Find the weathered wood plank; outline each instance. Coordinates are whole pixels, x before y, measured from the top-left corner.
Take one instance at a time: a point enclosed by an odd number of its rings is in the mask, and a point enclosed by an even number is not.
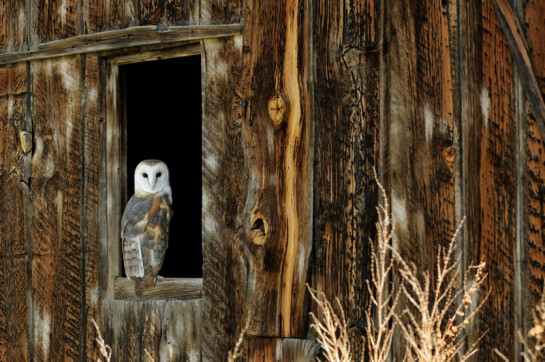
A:
[[[107,51],[129,47],[133,47],[173,42],[192,41],[209,38],[233,36],[240,33],[242,29],[241,25],[235,24],[227,25],[199,26],[189,26],[171,27],[167,30],[158,30],[156,26],[142,26],[119,30],[106,31],[93,34],[77,36],[62,40],[58,40],[44,43],[37,46],[37,50],[5,54],[0,54],[0,65],[31,60],[37,60],[83,53]]]
[[[537,123],[541,131],[542,137],[545,137],[545,104],[538,84],[536,78],[528,51],[528,46],[521,26],[515,13],[508,0],[494,0],[493,3],[512,55],[513,59],[514,65],[522,82],[522,86]]]
[[[82,295],[84,279],[82,267],[81,223],[82,134],[82,120],[80,110],[81,90],[80,57],[73,57],[54,61],[47,61],[31,64],[32,81],[32,114],[34,122],[34,143],[36,147],[32,162],[32,180],[31,189],[34,202],[32,279],[34,290],[35,359],[58,361],[67,359],[81,359],[83,327]]]
[[[116,300],[108,298],[103,303],[106,318],[102,327],[103,336],[113,350],[112,360],[127,361],[149,361],[148,353],[155,361],[201,361],[202,300],[198,299],[182,301],[140,301]]]
[[[219,24],[240,23],[243,15],[243,4],[245,4],[243,0],[200,0],[201,24]]]
[[[146,300],[161,299],[165,300],[172,299],[189,299],[200,298],[202,295],[202,285],[203,283],[201,278],[185,278],[181,279],[169,278],[158,280],[155,286],[146,290],[141,297],[136,297],[134,289],[134,280],[129,279],[127,278],[117,277],[115,283],[115,299],[146,299]]]
[[[249,12],[245,19],[244,46],[244,77],[247,107],[243,128],[243,142],[245,166],[248,177],[246,182],[247,192],[244,211],[244,231],[246,235],[246,255],[249,259],[249,278],[251,282],[246,297],[254,313],[248,334],[277,337],[302,337],[305,332],[305,305],[307,276],[311,246],[312,224],[312,143],[313,125],[310,115],[311,93],[305,80],[310,77],[309,32],[310,3],[293,1],[262,2],[256,1],[248,4]],[[271,44],[267,48],[261,44]]]
[[[99,356],[93,348],[96,335],[91,319],[100,322],[101,316],[100,291],[99,287],[101,262],[99,258],[99,211],[100,173],[102,142],[104,131],[103,102],[104,92],[100,83],[100,66],[98,57],[90,54],[84,58],[85,63],[83,68],[84,76],[84,91],[82,95],[84,128],[85,134],[83,148],[83,162],[84,166],[82,180],[83,193],[82,202],[82,245],[85,255],[84,261],[85,279],[85,308],[86,312],[84,321],[86,329],[85,354],[95,361]]]
[[[430,273],[431,285],[435,285],[435,271],[438,248],[448,244],[460,220],[454,203],[462,201],[456,197],[456,184],[458,180],[455,165],[459,145],[454,136],[456,127],[454,105],[457,92],[454,88],[456,75],[453,65],[456,58],[456,32],[457,10],[456,1],[428,2],[398,1],[387,7],[385,34],[389,34],[388,46],[385,50],[386,66],[389,71],[386,89],[388,132],[388,151],[391,207],[394,245],[405,260],[414,263],[420,271]],[[403,336],[398,335],[395,344],[395,355],[400,361],[405,353]]]
[[[524,196],[521,201],[523,206],[523,240],[521,246],[522,255],[517,256],[523,260],[522,270],[522,306],[522,319],[518,327],[525,335],[533,325],[533,312],[540,299],[543,292],[545,276],[545,211],[544,207],[545,191],[545,163],[543,157],[545,150],[543,142],[543,136],[533,114],[526,108],[522,110],[525,121],[520,123],[524,136],[523,147],[524,153],[521,160],[524,164],[524,181],[523,186]],[[529,0],[524,3],[524,18],[527,25],[525,31],[530,53],[530,61],[534,71],[537,83],[541,91],[541,97],[545,96],[545,46],[543,14],[545,14],[545,2]],[[522,88],[527,85],[523,81]]]
[[[202,353],[202,299],[196,299],[184,301],[167,301],[162,326],[162,337],[159,348],[161,354],[161,358],[167,361],[202,361]]]
[[[314,112],[316,119],[316,136],[314,182],[315,207],[314,220],[315,289],[326,296],[331,301],[338,297],[352,327],[349,331],[353,347],[354,359],[358,360],[361,354],[363,327],[363,316],[368,294],[365,281],[369,276],[369,239],[375,240],[377,189],[373,174],[373,167],[379,168],[379,150],[380,62],[377,41],[380,1],[353,2],[324,0],[317,2],[314,13],[316,28],[313,41],[316,70]]]
[[[27,300],[27,289],[29,285],[27,275],[27,262],[26,223],[29,212],[26,203],[28,199],[28,187],[26,183],[28,178],[25,166],[25,158],[29,151],[26,134],[28,128],[26,123],[27,71],[26,66],[11,66],[0,68],[0,215],[0,266],[0,347],[0,360],[27,360],[29,353],[29,327],[28,322],[29,314]]]
[[[45,0],[37,0],[32,2],[31,11],[30,26],[32,47],[42,42],[65,38],[80,34],[82,31],[79,24],[79,16],[78,12],[79,0],[73,0],[53,1]]]
[[[28,2],[23,0],[13,0],[9,1],[3,1],[0,5],[0,49],[6,52],[21,51],[25,50],[28,45],[28,33],[27,10]]]
[[[158,25],[162,26],[183,25],[195,25],[199,23],[200,0],[168,0],[158,2],[154,0],[138,0],[140,8],[140,25]]]
[[[144,316],[142,312],[143,304],[139,302],[124,300],[117,300],[108,298],[103,301],[103,309],[104,313],[103,324],[100,326],[104,340],[112,349],[112,361],[134,361],[139,362],[145,360],[142,348],[142,331],[141,327]]]
[[[469,344],[486,332],[479,345],[478,360],[499,360],[493,348],[501,350],[511,360],[517,360],[515,344],[517,313],[518,306],[514,291],[516,272],[516,221],[517,175],[516,162],[517,142],[515,97],[513,76],[515,71],[512,58],[491,0],[480,2],[462,1],[460,20],[463,47],[462,62],[462,112],[464,180],[468,231],[467,240],[467,266],[484,260],[487,264],[488,277],[483,286],[490,294],[471,330]]]
[[[82,17],[82,21],[85,33],[94,33],[102,31],[127,28],[127,27],[139,25],[138,11],[135,0],[96,0],[92,1],[83,1]],[[83,32],[78,33],[83,35]]]
[[[253,337],[248,340],[248,356],[247,361],[254,362],[283,361],[303,362],[316,361],[319,351],[319,346],[316,341],[312,340],[289,338],[279,338]]]
[[[100,260],[107,261],[107,265],[103,266],[105,272],[100,279],[101,292],[104,297],[114,297],[114,277],[121,275],[120,230],[120,216],[122,212],[121,204],[123,183],[121,178],[123,165],[120,158],[122,150],[122,126],[119,122],[121,112],[119,104],[118,82],[119,76],[118,68],[107,62],[104,67],[105,78],[109,81],[105,85],[106,98],[105,103],[106,128],[105,153],[103,161],[107,165],[104,177],[105,186],[102,205],[105,205],[106,223],[106,233],[105,238],[101,239],[102,243],[100,247]]]
[[[202,330],[203,359],[209,361],[225,361],[228,352],[234,345],[245,320],[245,292],[248,282],[247,277],[248,267],[244,250],[243,213],[246,191],[246,176],[242,140],[242,126],[245,110],[240,81],[242,69],[242,37],[206,40],[203,43],[203,72],[202,167],[202,232],[203,254],[203,322]]]
[[[141,332],[141,346],[140,357],[142,361],[150,360],[150,356],[153,361],[159,361],[161,356],[160,351],[160,344],[163,337],[163,330],[162,325],[165,318],[165,313],[166,301],[163,300],[153,302],[147,301],[144,303],[137,305],[137,307],[141,315],[141,326],[138,327]],[[181,318],[180,316],[176,316],[175,319]],[[184,323],[191,323],[188,321]]]

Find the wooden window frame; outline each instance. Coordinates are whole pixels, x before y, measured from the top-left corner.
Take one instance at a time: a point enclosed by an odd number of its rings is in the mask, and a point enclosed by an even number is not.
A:
[[[200,42],[189,42],[185,44],[179,44],[174,47],[144,51],[133,49],[118,55],[107,57],[105,65],[106,75],[106,170],[107,240],[107,246],[108,294],[116,299],[132,300],[136,299],[149,300],[181,300],[202,298],[203,278],[166,278],[157,281],[156,287],[147,289],[141,297],[137,297],[134,292],[134,281],[121,276],[122,266],[120,231],[120,222],[124,204],[127,198],[127,183],[126,116],[122,107],[123,103],[119,67],[128,64],[189,56],[202,55],[202,46]],[[205,67],[202,67],[201,74],[202,79]]]

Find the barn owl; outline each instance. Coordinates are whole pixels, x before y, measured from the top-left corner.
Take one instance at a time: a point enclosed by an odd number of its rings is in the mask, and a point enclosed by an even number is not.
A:
[[[140,297],[145,289],[154,286],[163,262],[168,243],[169,226],[172,215],[172,194],[169,182],[169,172],[166,164],[159,160],[150,160],[141,161],[135,169],[134,180],[134,194],[128,202],[123,213],[121,224],[121,234],[123,254],[123,259],[126,276],[135,280],[135,294]]]

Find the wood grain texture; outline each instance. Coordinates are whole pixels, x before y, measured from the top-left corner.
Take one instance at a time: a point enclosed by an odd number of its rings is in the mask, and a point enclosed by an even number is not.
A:
[[[167,302],[162,323],[162,337],[160,343],[160,349],[161,357],[169,361],[201,361],[202,341],[202,327],[203,319],[202,304],[202,299],[196,299],[185,301],[171,301]]]
[[[143,315],[142,311],[144,307],[142,303],[125,300],[117,300],[108,298],[103,301],[103,315],[108,317],[103,319],[102,324],[98,326],[101,329],[103,337],[112,348],[112,360],[117,361],[132,361],[139,362],[143,359],[142,341],[141,337],[143,332],[141,330]]]
[[[32,45],[36,45],[41,42],[65,38],[80,34],[82,30],[80,24],[78,9],[80,2],[76,0],[48,1],[50,0],[37,0],[32,2],[31,11],[31,30],[30,28]]]
[[[184,301],[139,301],[117,300],[107,298],[103,303],[105,314],[109,316],[101,327],[103,336],[113,349],[112,360],[141,362],[150,360],[146,357],[147,353],[155,360],[201,362],[201,349],[202,303],[200,299]]]
[[[516,13],[513,8],[507,0],[494,0],[493,3],[505,37],[509,46],[513,60],[514,65],[517,70],[517,74],[520,79],[526,98],[541,132],[542,137],[545,137],[545,104],[536,77],[528,51],[528,46],[524,35],[523,30]]]
[[[375,240],[376,205],[378,200],[373,168],[379,168],[380,86],[380,63],[377,38],[381,1],[357,1],[317,1],[314,13],[314,52],[316,71],[314,109],[316,124],[316,136],[314,182],[314,226],[315,290],[324,293],[328,300],[339,298],[349,321],[351,338],[354,348],[354,358],[359,359],[361,352],[361,336],[364,331],[363,318],[368,293],[365,281],[370,277],[369,264],[369,239]]]
[[[385,50],[386,64],[388,70],[386,90],[388,133],[388,159],[393,232],[393,243],[406,262],[414,262],[419,270],[430,272],[431,285],[435,285],[435,272],[438,248],[448,244],[460,221],[460,216],[456,212],[455,204],[461,201],[456,195],[457,176],[455,166],[460,146],[454,136],[456,127],[454,106],[456,94],[456,68],[452,68],[456,57],[456,34],[457,10],[456,1],[428,2],[398,1],[387,7],[385,32],[388,36],[388,46]],[[403,338],[400,334],[395,343],[395,356],[401,360],[404,353]]]
[[[144,299],[148,300],[159,299],[167,300],[172,299],[191,299],[200,298],[202,295],[202,278],[186,278],[180,279],[170,278],[166,278],[162,280],[158,280],[155,286],[145,290],[141,297],[137,297],[135,294],[135,289],[134,280],[118,277],[115,282],[115,299]]]
[[[203,253],[203,326],[202,334],[203,361],[225,361],[228,352],[234,345],[247,317],[246,308],[245,291],[248,285],[248,262],[245,255],[243,208],[245,203],[246,187],[246,177],[242,139],[242,125],[244,118],[245,106],[240,84],[242,61],[242,37],[205,40],[203,44],[203,102],[202,135],[202,231]]]
[[[490,294],[471,330],[470,342],[487,332],[479,345],[478,360],[499,360],[493,349],[499,348],[511,361],[516,359],[515,337],[518,307],[514,288],[516,281],[516,223],[517,173],[515,165],[518,139],[516,129],[517,116],[515,106],[514,77],[514,64],[491,0],[478,3],[462,1],[461,21],[464,51],[462,59],[462,103],[464,148],[464,179],[467,201],[468,234],[467,263],[474,264],[484,260],[487,264],[488,277],[483,286]],[[480,298],[485,294],[483,289]]]
[[[136,0],[97,0],[93,1],[83,1],[83,8],[81,12],[83,28],[84,32],[78,34],[90,33],[94,33],[102,31],[127,28],[127,27],[139,25],[139,19]]]
[[[94,34],[75,36],[70,38],[48,42],[37,45],[34,51],[16,52],[0,54],[0,65],[26,61],[46,59],[76,54],[111,51],[126,48],[134,49],[140,46],[149,46],[172,43],[179,43],[209,38],[224,37],[239,34],[242,28],[237,24],[230,24],[226,25],[202,26],[174,26],[166,30],[158,30],[156,26],[146,26],[132,27],[127,29],[106,31]]]
[[[529,106],[523,108],[523,118],[520,122],[524,136],[523,148],[524,152],[522,160],[524,164],[524,181],[523,185],[524,195],[522,202],[524,206],[522,253],[519,258],[523,260],[521,285],[522,293],[522,320],[518,328],[526,334],[533,325],[533,314],[543,292],[545,276],[545,245],[544,241],[545,231],[544,227],[545,217],[545,170],[543,136],[532,112],[528,110]],[[538,1],[529,0],[524,3],[523,18],[526,24],[525,33],[530,52],[530,61],[534,71],[537,83],[541,91],[540,97],[545,96],[545,39],[543,35],[545,24],[542,16],[545,12],[545,3]]]
[[[319,351],[319,346],[316,341],[307,339],[283,338],[253,337],[248,340],[247,355],[246,361],[253,362],[284,361],[303,362],[312,361],[316,361]]]
[[[247,3],[242,0],[200,0],[200,4],[201,24],[233,24],[242,22],[243,10],[243,6]]]
[[[255,313],[249,331],[251,335],[291,337],[302,337],[306,328],[305,304],[307,275],[311,248],[312,188],[312,143],[313,125],[310,115],[311,93],[306,81],[310,75],[309,30],[310,3],[289,0],[274,2],[256,1],[249,3],[245,20],[244,45],[244,88],[246,92],[246,112],[243,127],[243,139],[245,167],[248,174],[243,224],[248,249],[250,286],[246,297]],[[261,44],[271,44],[267,48]]]
[[[27,83],[27,67],[23,65],[0,68],[0,216],[0,290],[0,360],[27,360],[29,355],[29,314],[27,302],[27,290],[29,286],[27,271],[28,250],[27,245],[27,221],[30,216],[28,208],[28,156],[29,150],[26,142],[30,135],[26,117]]]
[[[3,1],[0,5],[0,50],[7,52],[27,50],[28,42],[28,31],[27,12],[28,2],[23,0],[14,0],[10,1]]]
[[[200,0],[165,0],[161,1],[151,0],[139,0],[140,16],[140,25],[153,25],[160,24],[160,26],[199,24],[200,18]]]
[[[101,263],[99,256],[100,223],[99,218],[101,153],[105,127],[103,111],[103,103],[104,91],[101,84],[100,73],[100,65],[98,57],[90,55],[84,58],[84,65],[82,69],[84,78],[84,85],[82,95],[82,114],[84,131],[83,150],[83,166],[82,185],[83,189],[82,204],[82,247],[84,256],[82,268],[85,272],[85,291],[84,310],[85,314],[83,318],[85,334],[84,354],[95,360],[98,356],[93,348],[96,335],[91,319],[101,322],[100,289],[100,269]]]
[[[32,64],[32,109],[35,151],[32,160],[32,181],[31,186],[34,210],[32,245],[33,249],[32,272],[34,319],[34,358],[38,360],[50,360],[81,359],[83,348],[83,313],[84,277],[82,267],[83,250],[81,242],[82,156],[83,136],[80,104],[81,96],[81,58],[73,57],[54,62],[48,61]]]

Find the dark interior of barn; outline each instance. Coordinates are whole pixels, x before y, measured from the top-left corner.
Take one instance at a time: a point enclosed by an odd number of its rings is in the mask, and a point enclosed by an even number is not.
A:
[[[201,206],[201,119],[202,115],[201,86],[201,56],[196,55],[124,65],[120,68],[127,126],[127,187],[129,198],[133,193],[134,171],[137,164],[144,159],[161,159],[168,165],[173,198],[173,216],[170,227],[169,244],[163,266],[159,274],[164,277],[182,278],[202,277]]]

